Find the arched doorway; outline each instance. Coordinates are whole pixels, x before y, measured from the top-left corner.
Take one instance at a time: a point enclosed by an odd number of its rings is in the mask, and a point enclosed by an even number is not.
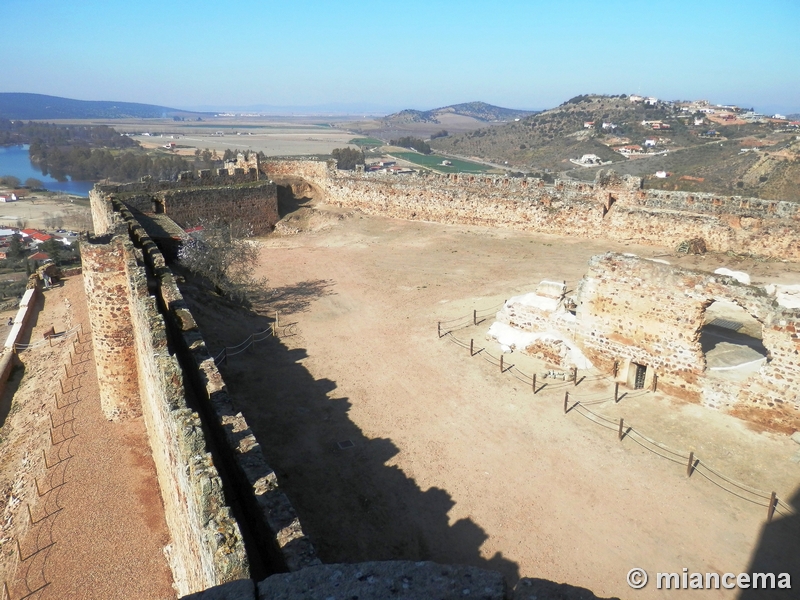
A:
[[[757,371],[768,359],[768,352],[762,341],[762,324],[754,317],[736,303],[728,300],[718,299],[709,304],[705,309],[703,325],[700,331],[700,343],[706,362],[706,372],[708,376],[736,381],[741,381]]]

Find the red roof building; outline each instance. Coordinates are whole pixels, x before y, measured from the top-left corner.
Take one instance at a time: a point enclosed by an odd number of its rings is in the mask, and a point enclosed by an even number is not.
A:
[[[29,237],[39,242],[44,242],[52,239],[52,236],[35,229],[23,229],[19,231],[24,237]]]

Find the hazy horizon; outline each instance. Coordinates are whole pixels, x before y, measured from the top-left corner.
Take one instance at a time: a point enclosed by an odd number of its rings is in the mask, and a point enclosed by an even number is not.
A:
[[[579,94],[644,94],[666,99],[706,99],[713,103],[741,105],[767,113],[800,113],[800,39],[795,30],[800,18],[800,4],[792,0],[766,0],[756,6],[742,0],[695,2],[679,0],[667,6],[620,0],[599,4],[582,0],[564,3],[506,1],[502,6],[469,0],[432,3],[409,0],[399,9],[390,5],[345,5],[306,0],[290,3],[244,1],[228,8],[205,0],[165,3],[148,0],[84,5],[54,0],[5,0],[0,7],[0,18],[14,34],[14,42],[4,46],[4,72],[0,91],[38,93],[77,99],[137,102],[178,108],[247,111],[256,106],[293,112],[309,111],[384,114],[407,108],[423,110],[477,100],[509,108],[540,110],[554,107]]]

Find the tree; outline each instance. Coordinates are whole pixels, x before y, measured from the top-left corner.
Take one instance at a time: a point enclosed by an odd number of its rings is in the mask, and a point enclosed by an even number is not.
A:
[[[29,178],[25,180],[25,186],[33,190],[38,190],[44,188],[44,184],[41,180],[34,178]]]
[[[256,284],[252,279],[253,270],[259,259],[258,247],[246,238],[251,237],[251,232],[246,230],[242,231],[236,226],[221,220],[212,222],[201,222],[202,229],[192,234],[183,244],[179,252],[179,261],[181,265],[205,279],[214,286],[216,292],[239,302],[245,302],[248,294]]]
[[[65,248],[63,244],[54,238],[52,238],[38,245],[38,250],[48,254],[55,264],[60,264],[62,261]]]
[[[331,153],[332,157],[337,160],[337,168],[341,170],[353,170],[357,164],[364,164],[365,160],[363,152],[350,148],[346,147],[344,148],[336,148]]]
[[[20,179],[15,176],[11,175],[5,175],[0,178],[0,184],[12,188],[16,188],[20,186]]]
[[[7,252],[8,258],[13,260],[21,257],[23,249],[21,242],[21,236],[18,234],[13,234],[11,238],[9,243],[9,247]]]

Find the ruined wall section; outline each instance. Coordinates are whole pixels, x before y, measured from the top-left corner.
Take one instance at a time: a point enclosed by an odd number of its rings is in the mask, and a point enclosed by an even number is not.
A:
[[[337,171],[334,161],[273,161],[260,165],[264,173],[277,181],[302,178],[321,191],[325,201],[341,206],[356,207],[367,213],[407,219],[418,219],[446,223],[497,226],[523,230],[669,246],[697,237],[703,238],[710,250],[723,252],[730,251],[800,261],[800,207],[796,203],[748,198],[642,189],[640,178],[601,173],[595,183],[557,180],[552,186],[536,179],[469,174],[397,176],[389,174]]]
[[[222,185],[214,178],[183,180],[176,182],[149,182],[110,186],[96,185],[90,195],[92,213],[96,231],[103,232],[108,230],[109,201],[113,198],[121,201],[136,211],[147,214],[163,212],[184,228],[194,227],[202,223],[220,219],[233,225],[235,229],[247,232],[251,235],[264,235],[272,231],[279,218],[276,185],[267,180],[255,181],[255,175],[250,175],[244,181],[236,183],[235,178]]]
[[[205,423],[216,442],[217,453],[225,465],[225,472],[229,477],[228,483],[236,488],[235,494],[241,503],[248,528],[252,529],[261,559],[269,562],[274,570],[295,570],[319,564],[315,549],[304,532],[292,505],[278,485],[277,477],[264,458],[261,448],[242,414],[235,407],[221,375],[208,351],[200,331],[161,252],[131,212],[115,200],[111,205],[124,222],[136,248],[140,249],[143,263],[152,279],[160,302],[158,307],[173,333],[176,355],[183,358],[184,373],[202,407],[202,413]]]
[[[182,375],[178,362],[168,347],[165,323],[157,308],[155,298],[148,293],[148,282],[141,255],[133,246],[124,227],[110,214],[108,218],[115,233],[99,239],[89,239],[82,244],[84,270],[101,395],[119,394],[120,383],[116,377],[123,371],[125,396],[143,415],[154,460],[171,541],[166,550],[176,587],[181,595],[201,590],[213,585],[249,576],[248,563],[238,526],[226,505],[221,482],[208,452],[199,417],[187,407]],[[108,334],[115,323],[125,323],[125,336]]]
[[[631,361],[647,366],[649,379],[656,373],[658,389],[677,397],[727,410],[744,418],[776,429],[789,431],[800,427],[800,397],[797,384],[800,380],[800,362],[797,358],[800,345],[797,332],[800,316],[795,312],[782,310],[761,288],[742,284],[730,277],[676,268],[668,265],[632,256],[609,253],[592,258],[587,274],[578,285],[575,338],[587,357],[596,365],[610,372],[616,360],[623,371]],[[700,331],[703,325],[705,308],[716,300],[726,300],[734,302],[763,324],[763,342],[769,353],[769,360],[753,375],[741,385],[719,384],[707,376],[705,359],[700,343]]]
[[[134,329],[131,315],[126,252],[132,251],[125,247],[123,238],[107,236],[80,241],[83,275],[89,314],[92,326],[91,331],[96,360],[101,405],[105,418],[116,421],[139,416],[141,412],[137,374],[137,359],[134,344]],[[102,222],[96,227],[103,230],[108,224]]]

